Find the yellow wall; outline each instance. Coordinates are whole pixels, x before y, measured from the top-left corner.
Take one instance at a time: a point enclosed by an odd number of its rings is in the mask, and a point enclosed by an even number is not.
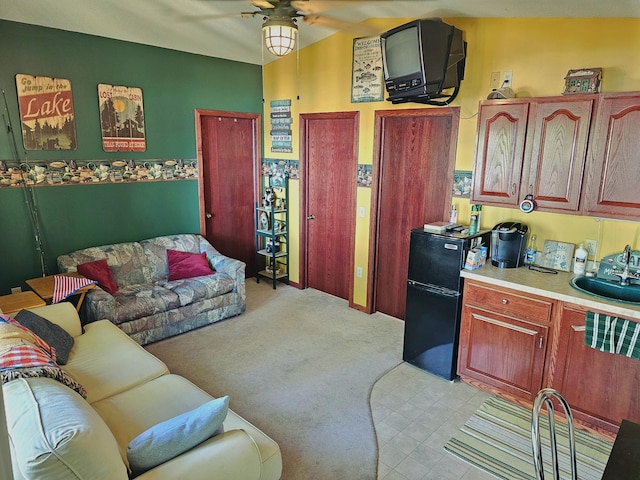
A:
[[[640,19],[528,19],[450,18],[445,20],[463,30],[468,49],[465,74],[460,93],[452,105],[460,107],[460,122],[456,163],[456,170],[471,170],[473,165],[478,104],[490,92],[490,72],[509,70],[513,71],[513,88],[518,97],[561,95],[564,84],[564,77],[569,69],[585,67],[603,67],[602,91],[640,91],[640,63],[636,61],[640,45]],[[299,159],[298,114],[340,111],[360,111],[359,163],[371,164],[373,159],[374,111],[379,110],[425,107],[418,104],[393,105],[389,102],[351,103],[351,71],[353,36],[343,33],[337,33],[328,38],[265,66],[264,70],[265,120],[264,146],[266,158]],[[602,220],[579,216],[536,212],[526,215],[518,210],[484,206],[482,217],[482,228],[490,228],[500,221],[515,220],[527,223],[540,240],[549,239],[578,243],[590,238],[599,242],[598,258],[619,251],[628,243],[640,250],[640,223]],[[290,154],[270,154],[271,142],[268,134],[269,101],[275,99],[292,99],[294,153]],[[363,278],[354,277],[354,304],[365,305],[370,216],[371,189],[358,188],[357,207],[365,206],[366,218],[359,218],[355,210],[356,230],[355,267],[361,266],[364,270]],[[294,234],[291,249],[291,281],[298,281],[299,269],[298,258],[300,246]],[[412,19],[371,19],[367,22],[383,32]],[[468,222],[470,207],[468,199],[454,198],[461,224]],[[298,182],[292,182],[291,191],[298,187]],[[300,35],[305,36],[303,26]]]

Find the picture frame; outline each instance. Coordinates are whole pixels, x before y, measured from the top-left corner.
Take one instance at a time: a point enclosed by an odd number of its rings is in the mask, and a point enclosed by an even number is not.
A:
[[[472,171],[462,170],[455,170],[453,179],[452,192],[452,196],[466,198],[470,198],[472,187]]]

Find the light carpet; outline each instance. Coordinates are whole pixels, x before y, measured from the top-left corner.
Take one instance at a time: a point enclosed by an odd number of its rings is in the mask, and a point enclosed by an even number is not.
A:
[[[532,451],[531,426],[532,414],[530,410],[512,404],[496,397],[492,397],[486,401],[458,432],[445,444],[445,449],[471,463],[501,478],[509,480],[536,480]],[[576,449],[578,479],[584,480],[597,480],[601,478],[613,444],[581,431],[575,430],[574,434]],[[570,478],[567,426],[556,420],[557,444],[561,478]],[[552,475],[551,456],[549,446],[548,423],[546,417],[541,417],[541,435],[544,469],[548,476]]]
[[[247,311],[239,316],[146,346],[147,350],[164,361],[172,372],[183,376],[214,396],[230,395],[230,408],[267,433],[280,445],[283,458],[283,480],[323,479],[371,480],[376,478],[377,460],[376,438],[369,407],[369,394],[376,380],[389,370],[402,362],[403,321],[380,313],[369,315],[348,307],[346,301],[313,289],[300,290],[283,284],[274,291],[269,282],[256,283],[254,279],[247,279]]]

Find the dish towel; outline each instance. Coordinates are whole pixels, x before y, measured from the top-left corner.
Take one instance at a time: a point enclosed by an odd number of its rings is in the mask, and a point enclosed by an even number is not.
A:
[[[603,352],[619,354],[635,359],[640,359],[640,326],[639,324],[623,318],[588,311],[586,314],[585,345]]]
[[[98,283],[87,278],[82,278],[59,275],[54,275],[54,290],[52,300],[53,304],[57,303],[72,295],[77,291],[85,286]]]

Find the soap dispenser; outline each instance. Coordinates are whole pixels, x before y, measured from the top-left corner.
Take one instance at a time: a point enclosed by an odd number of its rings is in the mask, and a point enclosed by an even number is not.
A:
[[[581,243],[578,248],[575,252],[574,260],[573,273],[577,275],[584,275],[585,273],[587,260],[588,252],[584,247],[584,243]]]

